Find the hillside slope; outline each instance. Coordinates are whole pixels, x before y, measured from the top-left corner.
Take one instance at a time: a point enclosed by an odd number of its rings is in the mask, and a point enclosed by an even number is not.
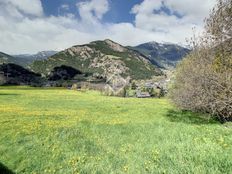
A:
[[[57,51],[42,51],[40,52],[39,52],[35,54],[27,54],[11,55],[11,57],[12,57],[14,61],[8,62],[9,63],[13,63],[26,67],[31,64],[34,62],[32,61],[38,60],[42,60],[46,59],[51,56],[57,53]]]
[[[179,61],[182,60],[183,57],[190,52],[190,50],[179,45],[167,43],[148,42],[131,48],[140,52],[151,59],[152,62],[158,63],[158,65],[168,69],[170,68],[174,68]]]
[[[37,54],[33,55],[26,54],[24,55],[25,54],[19,55],[9,55],[5,53],[1,52],[0,53],[0,64],[7,63],[12,63],[25,67],[30,64],[35,60],[39,59],[40,61],[40,58],[38,58]]]
[[[22,58],[16,58],[5,53],[1,52],[0,53],[0,64],[7,63],[14,63],[20,65],[24,65],[29,62],[27,61],[29,60]]]
[[[153,76],[162,74],[161,70],[157,67],[153,65],[147,57],[143,55],[138,52],[123,46],[108,39],[103,41],[95,41],[85,45],[80,45],[74,46],[58,53],[52,56],[45,60],[34,61],[34,63],[29,67],[35,72],[40,73],[46,76],[56,67],[63,65],[70,66],[81,71],[81,72],[93,74],[95,76],[100,76],[104,78],[109,78],[113,74],[119,74],[125,77],[129,77],[133,79],[143,79],[150,78]]]

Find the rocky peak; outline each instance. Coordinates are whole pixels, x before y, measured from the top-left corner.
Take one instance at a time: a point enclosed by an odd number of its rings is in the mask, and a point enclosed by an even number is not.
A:
[[[66,53],[68,53],[72,56],[78,55],[82,55],[86,53],[93,53],[93,50],[89,47],[86,45],[82,46],[74,46],[63,51]]]
[[[103,41],[107,44],[108,44],[108,45],[112,50],[120,52],[124,52],[128,50],[127,49],[121,45],[112,41],[113,40],[107,39]]]

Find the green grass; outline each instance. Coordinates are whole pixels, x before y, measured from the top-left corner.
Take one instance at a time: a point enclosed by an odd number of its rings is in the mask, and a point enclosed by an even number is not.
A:
[[[223,173],[232,173],[232,129],[229,125],[225,126],[211,120],[203,119],[201,115],[188,112],[183,112],[178,110],[171,105],[167,99],[146,99],[122,98],[101,96],[99,93],[91,91],[85,92],[80,92],[63,89],[54,89],[50,90],[21,87],[22,88],[5,88],[0,88],[0,170],[3,165],[8,168],[17,173],[126,173],[169,173],[173,174],[178,173],[195,173],[199,174],[204,173],[214,174]]]

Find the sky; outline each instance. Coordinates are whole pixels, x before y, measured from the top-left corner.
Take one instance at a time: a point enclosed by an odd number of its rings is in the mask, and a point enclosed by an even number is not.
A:
[[[110,39],[123,45],[127,45],[134,46],[143,43],[152,41],[161,42],[169,42],[184,45],[186,45],[186,39],[189,39],[193,34],[193,27],[198,34],[203,31],[204,24],[203,20],[208,16],[210,11],[216,3],[216,0],[0,0],[0,51],[10,54],[19,54],[34,53],[45,50],[62,50],[71,46],[81,44],[85,44],[95,40],[99,40]]]

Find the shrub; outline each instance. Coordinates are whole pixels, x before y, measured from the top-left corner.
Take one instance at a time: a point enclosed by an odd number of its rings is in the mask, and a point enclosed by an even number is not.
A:
[[[134,90],[136,90],[137,87],[135,82],[133,81],[131,85],[131,89]]]
[[[160,97],[160,93],[162,91],[158,88],[154,88],[156,89],[152,88],[150,92],[149,90],[150,95],[153,97]]]
[[[184,109],[209,113],[213,116],[217,116],[221,122],[232,121],[232,0],[218,0],[217,4],[206,21],[205,32],[201,38],[193,39],[192,43],[193,47],[193,51],[178,65],[175,77],[175,81],[172,87],[171,93],[171,97],[176,105]]]

